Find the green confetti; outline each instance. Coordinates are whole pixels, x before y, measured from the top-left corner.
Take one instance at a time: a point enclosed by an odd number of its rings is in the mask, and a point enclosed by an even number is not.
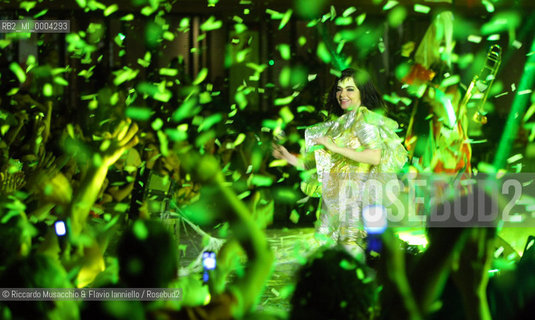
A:
[[[134,222],[133,229],[134,234],[138,239],[142,240],[145,240],[148,236],[148,230],[142,220],[137,220]]]
[[[285,66],[281,71],[280,75],[279,76],[279,83],[280,83],[282,87],[287,87],[290,85],[291,75],[291,69],[289,66]]]
[[[205,32],[206,32],[219,29],[222,27],[223,23],[222,21],[218,20],[216,20],[214,16],[212,16],[200,26],[200,29]]]
[[[163,122],[160,118],[157,118],[152,122],[151,127],[152,127],[154,131],[156,131],[160,130],[163,126],[164,123]]]
[[[246,136],[244,133],[240,133],[236,138],[234,142],[233,141],[233,146],[235,147],[241,144],[245,140]]]
[[[315,107],[311,105],[308,105],[304,106],[299,106],[297,107],[297,111],[298,113],[305,112],[313,113],[315,111]]]
[[[386,11],[391,9],[399,4],[399,2],[397,1],[391,0],[387,2],[383,7],[383,11]]]
[[[517,154],[513,156],[511,156],[511,157],[507,159],[507,163],[509,163],[510,164],[522,159],[523,159],[523,155],[521,154]]]
[[[237,34],[240,34],[246,31],[247,30],[247,26],[241,23],[237,23],[239,24],[235,24],[235,30]]]
[[[283,122],[287,124],[287,123],[291,122],[294,118],[294,116],[292,112],[290,110],[288,106],[284,107],[280,110],[279,114],[283,120]]]
[[[177,69],[167,68],[160,68],[159,73],[161,75],[174,77],[175,76],[178,74],[178,70]]]
[[[126,110],[126,117],[139,121],[143,121],[147,120],[152,116],[153,112],[150,108],[145,107],[141,107],[129,106]]]
[[[248,102],[243,92],[236,92],[235,96],[235,101],[237,102],[240,109],[241,110],[245,109],[246,105],[247,107]]]
[[[251,175],[250,179],[249,177],[250,183],[250,184],[261,187],[268,187],[272,185],[273,183],[273,179],[267,176],[259,175]]]
[[[186,132],[181,130],[173,129],[172,129],[169,128],[164,130],[165,133],[171,140],[176,141],[182,141],[186,140],[188,136]]]
[[[486,9],[489,13],[493,13],[495,10],[494,6],[490,1],[486,0],[482,0],[482,4],[484,5]]]
[[[335,25],[344,26],[346,26],[352,24],[353,20],[351,17],[337,17],[335,20]]]
[[[45,9],[41,11],[33,16],[34,19],[36,19],[44,15],[48,12],[48,9]]]
[[[339,266],[343,269],[346,270],[352,270],[356,268],[357,267],[355,263],[348,261],[344,259],[340,262]]]
[[[236,59],[237,63],[240,63],[244,61],[251,50],[250,48],[246,48],[246,49],[239,51],[236,55]]]
[[[198,128],[198,131],[204,131],[209,129],[214,125],[223,120],[223,118],[222,114],[218,113],[205,118],[204,120]]]
[[[175,35],[172,32],[166,31],[163,33],[163,37],[165,40],[172,41],[175,39]]]
[[[347,17],[351,15],[357,11],[357,9],[353,6],[352,6],[348,8],[343,12],[342,16],[344,17]]]
[[[187,18],[182,18],[179,24],[179,26],[177,30],[180,32],[187,32],[189,31],[190,23],[190,19],[186,17]]]
[[[53,78],[54,82],[55,83],[62,86],[68,86],[69,84],[66,80],[61,77],[57,76]]]
[[[363,25],[361,24],[365,21],[366,17],[366,13],[364,13],[360,14],[356,19],[356,22],[358,26]]]
[[[119,20],[124,21],[133,21],[134,19],[134,15],[132,14],[128,14],[124,16]]]
[[[389,25],[394,28],[395,28],[401,25],[406,18],[407,16],[407,10],[403,7],[400,6],[395,8],[389,13],[388,18]]]
[[[158,8],[153,8],[149,6],[145,6],[147,7],[142,8],[141,13],[142,14],[146,16],[149,16],[154,13],[157,9]]]
[[[148,95],[155,100],[163,102],[168,102],[172,95],[170,91],[166,89],[163,85],[159,86],[146,82],[143,82],[137,85],[137,91],[143,94],[147,94]]]
[[[289,163],[285,160],[283,159],[278,159],[271,161],[268,166],[271,167],[284,167]]]
[[[198,85],[203,82],[206,78],[208,74],[208,70],[207,68],[203,68],[198,74],[196,78],[193,82],[194,85]]]
[[[442,88],[443,87],[447,87],[451,86],[460,82],[460,76],[458,75],[454,75],[444,79],[441,83]]]
[[[133,80],[138,75],[139,71],[140,70],[133,70],[126,66],[124,66],[122,70],[120,70],[113,72],[114,76],[115,74],[114,85],[118,86],[123,83],[127,81]]]
[[[212,97],[210,93],[211,92],[202,92],[199,96],[199,103],[202,104],[206,104],[211,102],[212,101]]]
[[[487,37],[488,42],[489,41],[496,41],[500,40],[500,34],[494,34]]]
[[[266,9],[266,13],[268,13],[271,17],[272,20],[280,20],[282,19],[284,15],[281,13],[271,9]]]
[[[264,127],[275,131],[275,130],[279,129],[282,123],[281,119],[277,120],[267,119],[262,121],[262,127]]]
[[[291,57],[291,50],[289,45],[287,44],[279,44],[277,47],[281,55],[281,57],[285,60],[289,60]]]
[[[113,4],[111,5],[104,10],[104,16],[108,16],[112,14],[118,10],[118,6],[117,4]]]
[[[299,222],[300,216],[294,208],[291,213],[289,218],[291,222],[294,222],[292,223],[297,224]]]
[[[53,94],[53,88],[51,84],[49,83],[45,83],[43,87],[43,94],[48,97],[52,96]]]
[[[20,3],[20,8],[24,9],[28,12],[33,8],[35,7],[36,3],[36,1],[24,1]]]
[[[17,62],[12,62],[9,66],[10,70],[16,75],[20,83],[24,83],[26,80],[26,74]]]
[[[294,98],[293,94],[292,96],[285,97],[283,98],[279,98],[275,99],[274,104],[275,105],[277,106],[286,105],[290,104],[293,100]]]
[[[4,49],[5,48],[11,44],[11,41],[7,39],[4,39],[0,40],[0,48]]]
[[[357,268],[356,272],[357,276],[357,277],[359,280],[363,280],[365,279],[365,275],[362,269],[361,268]]]
[[[161,131],[157,131],[157,135],[160,143],[160,151],[163,156],[167,156],[169,152],[168,145],[168,140],[166,135]]]
[[[329,65],[332,59],[332,58],[324,42],[320,42],[317,47],[317,56],[325,63]]]
[[[284,28],[289,21],[292,15],[293,11],[292,9],[288,9],[282,18],[278,29],[281,30]]]
[[[172,120],[176,122],[179,122],[187,118],[194,116],[199,110],[199,108],[196,108],[196,104],[194,100],[195,99],[189,99],[185,101],[184,101],[178,109],[174,112],[172,116]]]
[[[414,7],[414,11],[417,12],[425,14],[428,14],[430,12],[431,8],[428,6],[423,5],[419,4],[415,4]]]
[[[143,59],[139,59],[139,57],[137,61],[141,66],[145,67],[145,68],[149,66],[151,61],[152,56],[150,52],[148,50],[145,54]]]
[[[197,137],[195,141],[195,145],[199,148],[204,148],[205,145],[211,140],[216,138],[215,132],[213,130],[209,130],[204,132]]]

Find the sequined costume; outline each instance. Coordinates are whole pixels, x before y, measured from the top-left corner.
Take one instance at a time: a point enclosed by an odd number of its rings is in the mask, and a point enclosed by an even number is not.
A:
[[[317,174],[316,178],[322,190],[316,193],[321,193],[322,203],[321,213],[316,226],[316,231],[342,243],[355,243],[360,244],[365,235],[361,215],[363,207],[370,204],[383,204],[383,189],[388,182],[398,183],[396,174],[406,162],[407,153],[395,131],[399,125],[394,121],[371,111],[364,107],[347,112],[336,120],[320,123],[308,128],[305,133],[306,153],[314,152]],[[332,138],[335,144],[356,150],[381,149],[381,159],[379,165],[360,163],[329,151],[316,145],[315,139],[322,136],[326,136]]]

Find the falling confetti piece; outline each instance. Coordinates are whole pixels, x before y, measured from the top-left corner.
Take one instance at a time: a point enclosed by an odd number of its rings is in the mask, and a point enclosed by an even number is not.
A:
[[[280,110],[279,114],[285,123],[289,123],[290,122],[294,119],[294,115],[293,114],[290,110],[289,107],[285,107]]]
[[[156,118],[152,123],[151,126],[153,129],[153,130],[157,131],[161,129],[162,128],[164,123],[163,122],[160,118]]]
[[[207,68],[203,68],[198,74],[196,78],[193,82],[194,85],[198,85],[203,82],[206,78],[208,74],[208,70]]]
[[[335,20],[335,24],[341,26],[346,26],[352,24],[353,20],[351,17],[337,17]]]
[[[292,223],[297,224],[299,222],[300,216],[297,212],[296,210],[292,210],[292,211],[289,218],[291,222],[294,222]]]
[[[458,75],[454,75],[444,79],[441,83],[442,88],[443,87],[447,87],[451,86],[460,82],[460,76]]]
[[[159,73],[161,75],[174,77],[175,76],[178,74],[178,70],[177,69],[165,68],[160,68]]]
[[[141,107],[129,106],[126,110],[126,117],[133,119],[133,120],[144,121],[149,119],[153,113],[153,111],[149,108],[145,107]]]
[[[104,16],[108,16],[112,14],[118,10],[119,9],[117,4],[113,4],[111,5],[104,10]]]
[[[366,17],[366,13],[364,13],[360,14],[356,19],[356,22],[358,26],[363,25],[361,24],[365,21]]]
[[[500,35],[498,34],[494,34],[487,37],[488,42],[489,41],[496,41],[500,40]]]
[[[33,16],[34,19],[36,19],[44,15],[48,12],[48,9],[45,9],[41,11]]]
[[[414,7],[414,11],[419,13],[428,14],[430,12],[431,8],[428,6],[423,5],[419,4],[415,4]]]
[[[43,94],[48,97],[52,96],[53,94],[53,88],[51,84],[50,83],[46,83],[43,87]]]
[[[20,8],[24,9],[28,12],[33,8],[35,7],[36,3],[36,1],[24,1],[20,3]]]
[[[16,75],[20,83],[22,83],[26,81],[26,74],[19,64],[15,62],[12,62],[9,66],[10,70]]]
[[[134,20],[134,15],[132,14],[128,14],[124,16],[119,20],[124,21],[130,21]]]
[[[223,118],[222,114],[218,113],[205,118],[204,120],[200,125],[198,128],[198,131],[204,131],[209,129],[214,125],[223,120]]]
[[[299,106],[297,107],[297,111],[298,113],[305,112],[313,113],[315,111],[315,107],[310,105],[306,105],[308,106]]]
[[[476,43],[480,43],[482,39],[482,37],[475,35],[469,35],[468,37],[468,41],[471,42]]]
[[[328,64],[331,62],[332,58],[324,42],[320,42],[317,47],[317,54],[320,59],[325,63]]]
[[[268,13],[271,17],[272,20],[280,20],[282,19],[284,15],[281,13],[271,9],[266,9],[266,13]]]
[[[523,155],[521,154],[517,154],[513,156],[511,156],[511,157],[507,159],[507,163],[509,163],[510,164],[522,159],[523,159]]]
[[[383,11],[386,11],[391,9],[399,4],[399,3],[400,2],[391,0],[387,2],[383,7]]]
[[[214,16],[212,16],[200,26],[200,29],[205,32],[206,32],[219,29],[222,27],[223,23],[221,20],[216,20]]]
[[[289,21],[292,15],[293,11],[292,9],[288,9],[282,18],[278,29],[281,30],[284,28]]]
[[[275,99],[274,104],[274,105],[278,106],[290,104],[293,101],[294,97],[294,95],[283,98],[279,98]]]
[[[172,116],[172,120],[176,122],[179,122],[185,119],[193,116],[198,113],[199,109],[196,105],[194,100],[193,99],[189,99],[189,100],[184,101],[180,107],[174,112]]]
[[[289,45],[287,44],[279,44],[277,47],[280,53],[282,58],[286,60],[289,60],[291,56],[291,50]]]
[[[344,17],[347,17],[351,15],[357,11],[357,9],[353,6],[352,6],[348,8],[343,12],[342,16]]]
[[[140,70],[133,70],[126,66],[124,66],[122,70],[120,70],[113,72],[114,76],[115,74],[114,85],[118,86],[123,83],[127,81],[133,80],[138,75],[139,71]]]

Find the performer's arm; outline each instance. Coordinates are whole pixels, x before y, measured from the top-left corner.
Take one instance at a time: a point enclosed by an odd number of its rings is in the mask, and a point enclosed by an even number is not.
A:
[[[288,163],[300,170],[304,170],[305,168],[304,162],[295,155],[289,152],[284,146],[278,145],[273,145],[273,150],[272,154],[275,158],[280,159],[286,160]]]
[[[349,148],[341,147],[337,146],[330,138],[326,137],[321,137],[316,140],[319,144],[325,145],[323,146],[330,151],[341,155],[347,158],[361,163],[365,163],[373,165],[378,165],[381,160],[381,149],[368,149],[361,151],[357,151],[353,149]]]

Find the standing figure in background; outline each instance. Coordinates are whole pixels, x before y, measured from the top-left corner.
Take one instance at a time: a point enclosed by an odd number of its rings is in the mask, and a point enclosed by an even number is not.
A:
[[[444,11],[437,15],[427,30],[414,55],[412,65],[409,71],[402,80],[408,87],[409,93],[419,98],[415,102],[405,142],[411,158],[415,158],[423,171],[428,169],[436,173],[458,174],[469,177],[471,173],[471,157],[472,153],[467,134],[468,122],[466,112],[466,106],[461,104],[461,93],[457,82],[453,81],[456,77],[452,72],[452,65],[451,60],[454,48],[453,33],[453,23],[454,17],[451,11]],[[424,120],[426,116],[431,116],[431,121]]]
[[[306,153],[313,153],[317,172],[311,178],[316,179],[322,190],[315,193],[321,193],[322,205],[315,231],[345,245],[363,245],[366,234],[362,218],[362,209],[367,205],[379,204],[386,205],[383,195],[385,186],[397,188],[397,178],[395,174],[403,167],[407,158],[407,153],[395,131],[399,125],[394,121],[369,109],[384,109],[385,103],[366,72],[346,68],[336,80],[330,93],[328,103],[331,108],[331,114],[340,116],[332,120],[316,124],[308,128],[305,133]],[[291,164],[300,168],[304,168],[303,162],[281,146],[276,146],[273,154],[276,158],[285,159]],[[390,185],[390,181],[396,182]]]

